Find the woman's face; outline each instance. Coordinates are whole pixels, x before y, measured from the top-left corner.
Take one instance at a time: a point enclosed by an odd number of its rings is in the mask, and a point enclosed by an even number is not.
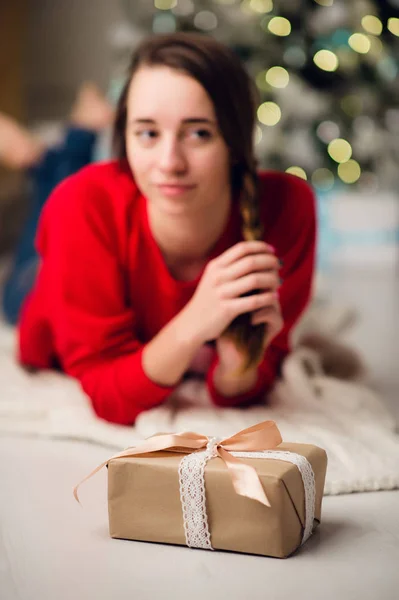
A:
[[[230,192],[230,173],[229,150],[219,130],[213,104],[205,90],[195,79],[167,67],[157,66],[140,68],[134,76],[130,86],[127,101],[126,147],[128,160],[137,184],[156,210],[170,215],[195,215],[218,202]]]

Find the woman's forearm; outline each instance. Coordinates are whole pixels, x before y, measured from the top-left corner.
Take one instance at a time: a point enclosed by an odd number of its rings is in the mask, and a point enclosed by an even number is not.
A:
[[[183,310],[161,329],[157,335],[147,344],[143,352],[142,361],[143,368],[147,376],[155,382],[161,385],[170,386],[178,384],[183,375],[187,370],[198,350],[204,342],[199,333],[198,329],[191,321],[184,308]]]

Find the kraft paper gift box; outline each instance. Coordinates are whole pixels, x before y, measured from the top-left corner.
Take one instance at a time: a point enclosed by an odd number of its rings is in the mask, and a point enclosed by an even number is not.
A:
[[[221,441],[190,433],[154,436],[143,442],[160,446],[162,438],[175,438],[174,444],[166,450],[156,450],[131,456],[129,450],[136,452],[140,445],[120,453],[105,463],[108,467],[108,504],[110,537],[114,538],[184,545],[200,548],[231,551],[283,558],[290,555],[305,542],[320,522],[322,501],[327,463],[326,451],[314,445],[293,443],[281,443],[281,437],[274,422],[266,421]],[[265,426],[274,431],[274,440],[242,452],[242,446],[248,446],[247,435],[251,436],[251,431],[259,432]],[[180,447],[176,439],[179,435],[202,438],[202,446],[190,452]],[[247,465],[260,486],[256,491],[255,483],[240,475],[238,483],[234,481],[243,464]]]

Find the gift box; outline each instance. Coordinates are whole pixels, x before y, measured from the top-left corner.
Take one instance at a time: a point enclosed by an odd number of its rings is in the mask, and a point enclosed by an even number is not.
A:
[[[191,433],[155,436],[145,441],[143,445],[125,450],[108,461],[108,489],[109,533],[114,538],[184,545],[212,550],[226,550],[282,558],[290,555],[307,540],[321,520],[321,509],[327,462],[325,450],[313,445],[281,442],[281,437],[274,423],[268,421],[242,431],[226,440],[219,440]],[[261,433],[265,434],[269,441],[249,439]],[[169,445],[168,449],[160,449],[163,444]]]

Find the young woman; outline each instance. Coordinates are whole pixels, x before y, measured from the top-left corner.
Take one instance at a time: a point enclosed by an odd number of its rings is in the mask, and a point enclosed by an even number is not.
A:
[[[190,370],[202,370],[213,403],[222,406],[242,405],[260,399],[274,382],[281,362],[289,350],[289,332],[309,300],[314,266],[315,213],[313,192],[303,180],[278,172],[256,173],[253,143],[256,101],[251,81],[235,55],[208,36],[181,33],[149,38],[136,51],[116,113],[115,134],[118,160],[88,166],[59,184],[43,208],[36,239],[41,261],[35,283],[23,307],[19,325],[21,363],[40,369],[57,365],[80,381],[99,417],[121,424],[133,423],[139,413],[162,403]]]

